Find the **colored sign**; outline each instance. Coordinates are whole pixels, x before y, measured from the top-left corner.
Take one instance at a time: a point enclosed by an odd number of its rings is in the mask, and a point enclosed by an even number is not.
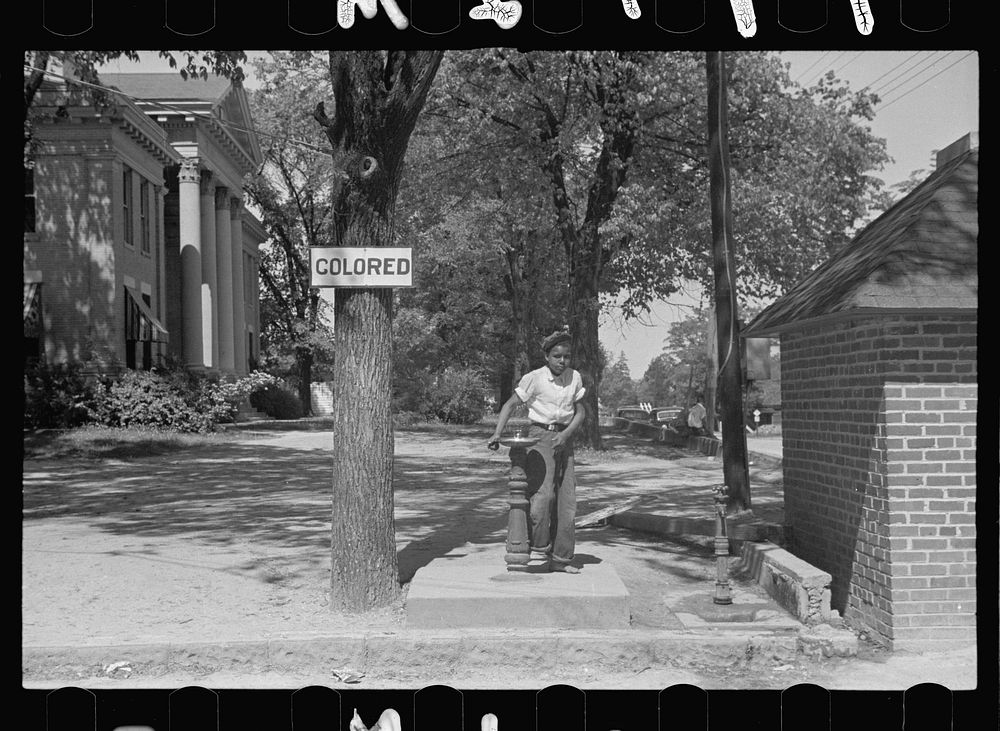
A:
[[[311,287],[362,287],[366,288],[389,287],[412,287],[412,248],[366,247],[310,247],[310,257]]]

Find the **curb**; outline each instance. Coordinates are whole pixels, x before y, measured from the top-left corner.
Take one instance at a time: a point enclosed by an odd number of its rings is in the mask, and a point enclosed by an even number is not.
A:
[[[754,466],[770,469],[781,469],[783,466],[782,458],[760,452],[756,452],[748,449],[748,458]]]
[[[445,632],[424,632],[355,636],[320,636],[225,642],[174,642],[84,646],[22,647],[22,670],[26,676],[45,677],[79,674],[103,676],[105,668],[112,663],[125,661],[139,673],[145,667],[195,669],[200,673],[232,670],[249,672],[273,669],[288,671],[324,671],[345,665],[366,673],[382,672],[405,658],[408,665],[438,665],[452,672],[495,669],[500,666],[531,667],[533,671],[563,672],[567,666],[583,664],[611,669],[646,665],[672,667],[788,662],[802,651],[798,631],[752,629],[744,625],[726,631],[713,628],[698,631],[642,632],[631,630],[591,632],[571,631],[518,631],[484,634]]]
[[[692,535],[714,537],[716,531],[715,520],[711,518],[697,518],[677,517],[644,511],[641,506],[611,516],[606,520],[609,524],[618,527],[666,537],[684,535]],[[784,528],[780,525],[763,521],[742,523],[727,521],[727,538],[732,542],[755,541],[770,541],[780,544],[784,539]]]
[[[835,617],[830,605],[832,578],[830,574],[815,567],[778,546],[766,541],[758,542],[744,542],[737,570],[746,573],[776,601],[800,621],[807,624],[815,624],[829,621]]]

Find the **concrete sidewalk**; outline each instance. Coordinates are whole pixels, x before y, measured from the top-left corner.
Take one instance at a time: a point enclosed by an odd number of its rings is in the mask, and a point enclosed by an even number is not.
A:
[[[395,508],[399,571],[405,590],[398,606],[358,616],[334,614],[326,607],[329,578],[329,435],[322,431],[271,431],[256,425],[221,446],[135,460],[24,462],[22,660],[25,686],[170,687],[194,682],[222,687],[298,687],[311,683],[338,686],[332,670],[348,667],[364,675],[364,688],[419,687],[438,682],[460,687],[538,688],[567,680],[567,667],[577,687],[662,688],[678,682],[710,687],[780,687],[809,678],[833,688],[837,663],[856,662],[857,639],[845,631],[804,626],[745,576],[732,573],[733,610],[726,617],[713,610],[715,563],[709,537],[696,534],[659,535],[609,524],[578,530],[577,554],[583,568],[583,579],[593,558],[611,567],[627,590],[630,621],[623,629],[493,628],[416,628],[406,625],[406,591],[418,572],[444,556],[480,551],[500,555],[507,519],[507,454],[486,451],[487,426],[455,430],[401,430],[396,433]],[[578,451],[579,516],[633,496],[647,496],[650,513],[696,521],[712,516],[711,490],[722,471],[718,459],[610,433],[607,452]],[[897,681],[902,689],[918,682],[970,683],[967,656],[960,662],[919,662]],[[780,473],[755,470],[755,509],[781,524]],[[885,667],[872,668],[872,682],[886,681]]]

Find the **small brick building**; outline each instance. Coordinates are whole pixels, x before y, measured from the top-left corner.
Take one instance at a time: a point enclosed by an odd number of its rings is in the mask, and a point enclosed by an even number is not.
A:
[[[939,153],[935,173],[861,232],[844,250],[818,268],[743,329],[744,337],[780,336],[785,514],[793,554],[832,574],[832,605],[849,622],[888,647],[917,649],[938,643],[975,642],[976,621],[976,513],[978,136],[969,135]]]

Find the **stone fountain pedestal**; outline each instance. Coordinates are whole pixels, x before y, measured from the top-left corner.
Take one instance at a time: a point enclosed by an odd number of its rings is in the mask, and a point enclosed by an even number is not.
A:
[[[435,629],[460,628],[499,628],[628,629],[630,621],[629,593],[612,565],[595,557],[578,554],[579,574],[549,573],[545,563],[512,569],[504,565],[505,545],[466,544],[418,569],[409,586],[406,603],[406,623],[408,627]]]

